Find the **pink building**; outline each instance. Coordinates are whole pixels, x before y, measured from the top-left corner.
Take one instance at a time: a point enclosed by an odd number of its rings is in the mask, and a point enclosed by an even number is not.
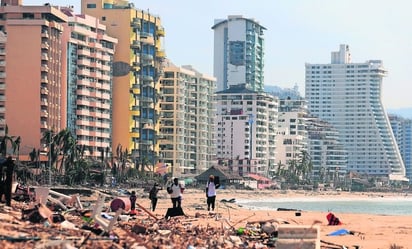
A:
[[[77,139],[78,145],[86,145],[85,156],[92,156],[96,158],[100,156],[102,152],[111,147],[111,132],[112,87],[113,77],[111,71],[111,65],[113,61],[114,52],[117,39],[111,37],[106,34],[106,26],[100,23],[98,18],[87,15],[75,15],[71,9],[67,8],[60,8],[68,17],[68,23],[64,24],[65,31],[63,35],[65,43],[67,42],[67,113],[67,127]]]
[[[46,146],[41,141],[42,134],[46,130],[59,131],[65,127],[66,119],[65,107],[66,87],[66,74],[62,67],[65,60],[65,46],[62,41],[63,23],[67,22],[67,17],[58,9],[48,5],[42,6],[21,6],[21,1],[2,1],[0,8],[0,30],[6,35],[1,37],[6,43],[0,42],[0,114],[5,119],[0,122],[3,134],[5,123],[9,128],[9,135],[21,136],[22,140],[19,154],[28,154],[33,148],[42,149]]]

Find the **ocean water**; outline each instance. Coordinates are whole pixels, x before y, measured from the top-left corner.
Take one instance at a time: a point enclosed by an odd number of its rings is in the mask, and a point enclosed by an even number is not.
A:
[[[250,199],[249,200],[243,199],[236,199],[236,203],[247,208],[259,210],[276,210],[279,208],[295,209],[303,211],[312,211],[326,212],[347,213],[373,214],[388,215],[412,215],[412,197],[388,197],[378,198],[380,197],[360,199],[340,198],[339,197],[333,198],[308,197],[306,198],[282,198]]]

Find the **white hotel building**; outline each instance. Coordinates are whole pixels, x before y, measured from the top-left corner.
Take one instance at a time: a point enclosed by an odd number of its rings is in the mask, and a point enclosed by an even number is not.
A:
[[[309,112],[323,120],[332,124],[339,131],[339,139],[348,153],[348,161],[347,170],[367,174],[370,176],[387,177],[392,180],[405,180],[405,168],[385,111],[381,101],[381,89],[382,79],[387,73],[380,60],[370,60],[363,63],[352,63],[348,45],[341,45],[339,52],[331,52],[331,64],[306,64],[305,91]]]
[[[267,176],[270,169],[274,168],[276,163],[275,158],[277,119],[278,99],[272,95],[262,92],[257,92],[249,89],[243,84],[238,85],[232,85],[229,89],[222,91],[216,92],[217,103],[216,133],[217,139],[217,158],[219,163],[228,167],[229,172],[242,176],[251,173],[263,175]]]

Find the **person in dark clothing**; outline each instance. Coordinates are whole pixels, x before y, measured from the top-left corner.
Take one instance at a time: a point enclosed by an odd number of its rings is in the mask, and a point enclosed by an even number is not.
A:
[[[3,194],[5,195],[6,205],[11,206],[12,185],[13,178],[14,164],[13,160],[11,156],[9,156],[5,162],[3,164],[0,170],[2,171],[1,175],[2,179],[2,190],[0,190],[0,201],[2,198]],[[3,170],[5,166],[5,175],[4,177]]]
[[[155,183],[153,187],[151,189],[149,193],[149,198],[151,201],[151,205],[152,211],[155,211],[157,205],[158,197],[158,192],[163,188],[159,186],[158,183]]]
[[[134,214],[136,213],[135,209],[136,211],[136,202],[137,198],[136,193],[135,191],[132,191],[130,197],[129,197],[131,205],[131,212],[129,213]]]
[[[215,208],[216,193],[216,189],[219,188],[220,184],[216,183],[215,182],[215,178],[212,174],[211,176],[210,174],[209,179],[206,185],[206,189],[207,205],[207,209],[209,212],[211,208],[212,210],[213,212]]]

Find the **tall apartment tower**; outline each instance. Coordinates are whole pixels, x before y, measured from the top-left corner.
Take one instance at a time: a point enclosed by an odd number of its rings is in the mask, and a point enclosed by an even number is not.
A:
[[[43,133],[47,130],[59,131],[65,127],[65,107],[66,89],[65,74],[63,67],[65,48],[62,42],[63,23],[67,22],[67,16],[58,9],[51,6],[21,6],[19,1],[8,1],[0,7],[0,30],[3,34],[2,38],[3,42],[0,49],[0,90],[3,94],[0,99],[0,110],[3,114],[4,121],[1,121],[3,129],[5,124],[9,127],[9,135],[21,137],[20,155],[26,155],[34,149],[44,150],[46,146],[42,140]]]
[[[215,122],[215,100],[216,78],[205,75],[197,71],[190,66],[177,67],[168,61],[164,71],[164,77],[161,78],[161,91],[163,94],[161,101],[162,111],[160,133],[163,138],[159,141],[163,161],[169,168],[173,176],[179,176],[186,173],[199,174],[214,165],[215,153],[214,120]]]
[[[278,100],[275,96],[262,92],[257,92],[249,89],[244,85],[232,85],[229,89],[217,92],[217,116],[216,120],[217,152],[217,157],[219,164],[227,166],[230,172],[243,176],[249,173],[255,173],[266,176],[268,175],[270,170],[274,168],[276,163],[275,158],[275,150],[277,122]]]
[[[380,60],[370,60],[363,63],[352,63],[350,57],[349,46],[341,45],[339,51],[331,54],[331,64],[306,64],[305,91],[309,112],[323,120],[332,124],[339,131],[339,139],[348,153],[348,170],[379,177],[388,177],[392,180],[405,180],[405,169],[387,116],[382,105],[381,96],[381,89],[382,79],[387,73]]]
[[[389,119],[391,124],[391,127],[398,145],[405,167],[406,171],[406,177],[410,180],[412,180],[412,120],[410,119],[403,118],[397,115],[389,115]]]
[[[106,27],[99,22],[99,20],[94,17],[86,15],[75,15],[72,9],[68,8],[60,8],[68,17],[68,23],[64,25],[67,42],[67,120],[67,127],[76,138],[79,145],[86,145],[85,156],[100,157],[105,150],[111,147],[111,143],[112,119],[111,115],[112,85],[113,77],[111,68],[117,39],[111,37],[106,34]]]
[[[159,17],[135,8],[133,3],[121,0],[117,1],[109,0],[82,0],[82,13],[97,17],[107,28],[107,34],[118,39],[116,50],[114,57],[113,70],[114,79],[112,105],[113,103],[112,128],[112,148],[114,152],[120,145],[123,150],[127,149],[136,162],[143,167],[148,162],[155,163],[159,156],[159,148],[157,142],[159,109],[159,78],[162,74],[163,61],[165,53],[162,47],[162,39],[165,33]]]
[[[260,92],[264,90],[264,32],[265,28],[253,19],[249,19],[238,15],[228,16],[227,20],[216,19],[212,28],[214,31],[214,75],[217,79],[217,91],[221,91],[230,88],[230,86],[240,84],[245,84],[249,89]]]
[[[276,141],[276,166],[283,165],[287,166],[290,161],[299,161],[307,150],[307,133],[305,125],[305,121],[307,114],[307,108],[306,101],[302,99],[292,99],[288,98],[279,100],[278,123]]]

